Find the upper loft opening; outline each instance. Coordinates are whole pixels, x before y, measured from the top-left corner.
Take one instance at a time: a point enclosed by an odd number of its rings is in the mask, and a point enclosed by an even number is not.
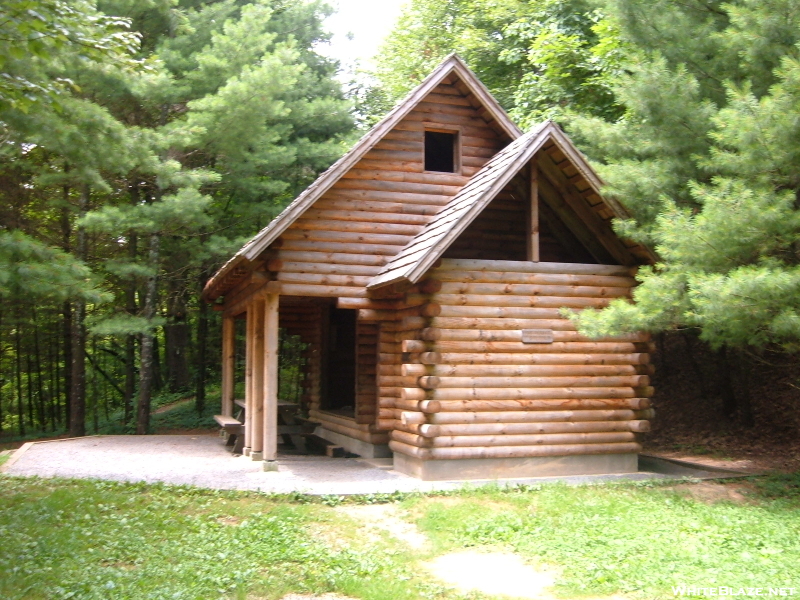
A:
[[[424,170],[436,172],[455,173],[457,170],[459,161],[458,142],[458,132],[451,132],[424,130]]]

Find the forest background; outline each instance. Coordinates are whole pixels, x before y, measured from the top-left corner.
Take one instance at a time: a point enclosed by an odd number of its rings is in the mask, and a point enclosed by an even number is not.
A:
[[[207,391],[219,378],[219,315],[199,298],[204,283],[221,264],[451,52],[458,52],[523,129],[551,117],[566,129],[632,215],[616,225],[620,233],[653,246],[662,262],[641,272],[635,305],[624,303],[577,317],[583,331],[595,335],[642,329],[660,333],[660,372],[691,371],[701,402],[694,413],[751,427],[763,416],[762,404],[781,407],[769,418],[796,437],[799,421],[795,357],[800,339],[800,61],[800,0],[653,0],[411,0],[377,58],[378,66],[370,85],[344,85],[336,78],[338,65],[319,51],[326,38],[322,20],[330,9],[323,2],[201,0],[7,0],[0,9],[0,435],[66,431],[79,436],[110,420],[122,431],[148,432],[155,393],[193,394],[198,414],[205,410]]]

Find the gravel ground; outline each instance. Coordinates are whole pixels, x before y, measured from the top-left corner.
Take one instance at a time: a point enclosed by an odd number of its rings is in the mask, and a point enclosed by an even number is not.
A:
[[[280,456],[278,472],[262,472],[261,463],[242,456],[233,456],[217,435],[177,435],[127,436],[95,436],[28,444],[18,450],[3,470],[10,475],[102,479],[124,481],[162,482],[218,489],[257,490],[274,493],[334,494],[338,495],[443,490],[464,487],[461,482],[424,482],[396,472],[375,467],[359,459],[332,458],[318,456]],[[561,480],[573,483],[618,479],[643,479],[661,476],[653,473],[568,477]],[[555,477],[523,480],[515,480],[510,483],[532,483],[555,480]]]

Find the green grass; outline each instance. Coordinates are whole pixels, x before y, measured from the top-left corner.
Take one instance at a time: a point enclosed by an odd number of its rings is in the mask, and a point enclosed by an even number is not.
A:
[[[437,588],[413,579],[398,550],[366,545],[356,537],[339,539],[335,531],[338,517],[327,505],[284,501],[250,493],[204,491],[192,488],[66,480],[49,480],[0,477],[0,597],[5,600],[66,599],[180,599],[245,598],[274,599],[290,591],[311,592],[339,591],[366,599],[384,600],[440,597]]]
[[[420,574],[419,561],[462,548],[513,550],[535,564],[550,566],[558,575],[555,593],[564,598],[625,594],[632,598],[673,598],[671,585],[750,587],[786,586],[800,588],[800,500],[792,495],[800,475],[755,481],[753,495],[746,504],[698,502],[664,485],[629,484],[580,487],[549,485],[538,488],[486,489],[433,495],[405,494],[315,498],[298,494],[278,497],[246,492],[222,492],[170,486],[0,476],[0,597],[5,600],[74,599],[277,599],[289,592],[321,593],[331,591],[366,600],[488,598],[477,593],[464,596]],[[367,535],[358,522],[341,511],[341,504],[397,502],[432,540],[428,550],[415,552],[387,534]]]
[[[421,528],[433,539],[439,551],[473,547],[500,547],[517,552],[534,562],[551,564],[561,573],[556,588],[564,597],[625,593],[640,597],[673,597],[671,586],[682,585],[746,587],[786,586],[800,588],[800,505],[753,498],[753,504],[701,503],[663,486],[622,485],[574,487],[548,485],[535,492],[526,491],[515,494],[503,491],[475,492],[445,503],[434,498],[411,500]]]

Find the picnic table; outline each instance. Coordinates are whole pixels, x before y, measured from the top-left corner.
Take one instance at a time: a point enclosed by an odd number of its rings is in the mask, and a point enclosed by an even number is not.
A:
[[[317,424],[298,415],[300,405],[296,403],[282,400],[278,400],[278,419],[277,434],[281,436],[285,444],[292,444],[299,453],[307,453],[305,436],[312,434]],[[229,417],[218,415],[214,417],[217,422],[225,431],[228,436],[225,446],[233,446],[233,454],[242,454],[244,441],[246,402],[237,398],[234,403],[239,409],[235,417]]]

